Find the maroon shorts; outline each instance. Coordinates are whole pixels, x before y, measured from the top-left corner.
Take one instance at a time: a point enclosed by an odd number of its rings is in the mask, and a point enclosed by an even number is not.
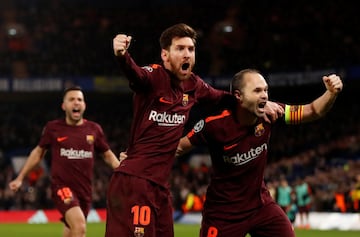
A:
[[[248,232],[252,237],[295,237],[293,226],[284,212],[276,203],[271,203],[263,207],[255,211],[254,211],[253,215],[246,219],[238,220],[223,220],[212,218],[203,217],[200,234],[201,237],[228,237],[230,236],[245,237]]]
[[[65,220],[65,215],[66,211],[73,207],[78,206],[80,207],[86,219],[91,207],[91,199],[88,198],[80,199],[75,190],[71,190],[69,187],[63,186],[53,186],[52,189],[52,194],[54,203],[56,207],[62,215],[61,219],[60,220],[66,224],[68,226]]]
[[[107,215],[105,237],[129,236],[142,237],[174,237],[172,209],[172,200],[169,190],[154,183],[148,180],[118,172],[114,172],[109,185],[107,196]]]

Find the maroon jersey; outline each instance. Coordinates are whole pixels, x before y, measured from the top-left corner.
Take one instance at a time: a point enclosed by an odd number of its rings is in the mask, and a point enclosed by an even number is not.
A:
[[[184,126],[188,119],[191,107],[196,103],[206,101],[209,103],[215,103],[219,101],[226,92],[214,89],[193,73],[190,78],[180,84],[178,79],[162,66],[155,64],[143,67],[137,66],[127,52],[125,57],[119,59],[123,69],[130,83],[130,87],[134,92],[133,109],[134,111],[130,139],[127,151],[128,158],[124,160],[116,170],[150,180],[163,186],[167,186],[168,177],[175,158],[175,153],[179,140],[183,134]]]
[[[84,199],[91,200],[92,192],[91,193],[93,171],[94,157],[96,152],[103,153],[109,149],[109,145],[107,143],[102,129],[99,124],[85,119],[83,124],[79,126],[74,126],[66,124],[65,119],[59,119],[57,120],[49,121],[44,128],[39,144],[40,147],[47,149],[51,149],[51,170],[52,186],[66,186],[76,191],[80,198]]]
[[[195,125],[193,130],[187,134],[190,141],[193,145],[207,145],[211,157],[213,170],[211,180],[207,190],[206,199],[204,207],[204,216],[225,219],[239,219],[248,217],[252,210],[259,208],[273,200],[264,183],[264,172],[267,161],[268,146],[271,130],[271,124],[267,123],[261,118],[254,126],[240,126],[237,120],[230,110],[224,110],[221,114],[201,120]]]

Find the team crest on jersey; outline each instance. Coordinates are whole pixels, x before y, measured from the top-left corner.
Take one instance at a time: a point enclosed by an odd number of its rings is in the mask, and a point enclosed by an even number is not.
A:
[[[92,135],[86,135],[86,139],[88,143],[89,144],[93,144],[94,142],[94,136]]]
[[[265,129],[262,123],[258,124],[255,128],[254,134],[257,138],[258,137],[264,134],[265,130]]]
[[[182,105],[185,106],[188,104],[189,100],[189,95],[187,94],[183,94],[183,96]]]
[[[144,228],[142,227],[135,227],[134,236],[135,237],[143,237],[144,235]]]
[[[201,120],[197,122],[194,126],[194,128],[193,128],[195,133],[199,132],[204,128],[205,122],[204,120]]]

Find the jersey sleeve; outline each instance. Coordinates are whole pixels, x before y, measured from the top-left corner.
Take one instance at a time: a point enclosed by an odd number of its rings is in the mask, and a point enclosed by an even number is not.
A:
[[[151,84],[151,78],[150,74],[152,71],[152,67],[150,66],[141,67],[137,65],[135,61],[133,59],[128,52],[122,57],[117,58],[121,68],[123,71],[129,82],[129,86],[132,90],[137,91],[139,91],[149,87]]]
[[[38,145],[39,146],[45,149],[48,149],[51,145],[51,132],[50,134],[51,127],[49,123],[47,123],[43,128]]]
[[[196,146],[200,145],[204,145],[207,144],[206,136],[204,135],[206,132],[206,123],[204,119],[202,119],[196,123],[191,131],[186,135],[191,143],[191,144]]]
[[[197,92],[196,96],[198,100],[200,103],[205,102],[211,102],[217,104],[219,104],[221,101],[223,99],[228,96],[229,96],[229,93],[225,92],[225,91],[213,88],[212,86],[206,83],[206,82],[199,78],[197,78],[197,88],[196,92]]]
[[[108,143],[104,133],[103,130],[100,125],[95,123],[96,130],[97,132],[96,139],[94,145],[96,151],[100,153],[103,153],[110,149],[110,147]]]

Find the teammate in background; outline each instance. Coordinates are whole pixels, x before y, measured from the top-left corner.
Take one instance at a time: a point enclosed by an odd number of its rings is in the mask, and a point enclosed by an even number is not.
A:
[[[215,105],[226,97],[233,98],[230,94],[213,88],[192,72],[195,62],[195,46],[197,34],[190,26],[180,23],[167,28],[160,36],[161,55],[162,65],[154,64],[143,67],[138,66],[131,57],[127,50],[131,41],[131,36],[120,34],[113,39],[113,50],[122,70],[128,79],[130,88],[135,92],[133,102],[134,111],[130,137],[127,152],[127,157],[115,171],[110,181],[107,198],[106,237],[128,236],[167,237],[174,237],[173,225],[172,202],[168,181],[174,161],[176,149],[180,139],[183,135],[184,125],[188,121],[190,110],[195,104],[200,103],[204,105]],[[270,112],[272,119],[276,119],[277,113],[283,111],[281,107],[276,105]]]
[[[56,207],[62,215],[62,220],[64,223],[63,237],[84,237],[86,233],[86,218],[91,207],[92,197],[92,183],[94,159],[97,153],[100,153],[107,164],[113,168],[115,168],[121,163],[110,149],[100,125],[92,121],[87,120],[83,118],[86,107],[83,93],[80,87],[71,87],[64,91],[62,107],[65,113],[65,118],[49,121],[44,128],[39,143],[31,152],[24,166],[16,178],[9,183],[10,190],[16,191],[20,188],[23,180],[30,171],[40,163],[46,152],[50,149],[52,158],[51,163],[51,184],[53,201]]]
[[[234,236],[245,237],[248,232],[251,236],[266,237],[290,237],[295,236],[291,223],[285,213],[270,195],[263,178],[267,160],[268,148],[272,124],[265,122],[263,118],[264,114],[264,107],[268,100],[268,86],[262,75],[257,70],[247,69],[241,71],[234,76],[232,83],[232,93],[235,99],[233,109],[225,109],[218,114],[199,121],[187,135],[181,139],[177,152],[178,156],[198,145],[207,145],[211,157],[213,170],[210,183],[207,190],[203,213],[200,237],[225,237]],[[304,105],[292,105],[280,104],[285,110],[284,121],[288,124],[297,124],[311,121],[323,117],[332,106],[343,85],[341,80],[337,75],[323,76],[326,92],[311,103]]]
[[[312,199],[311,194],[312,196],[311,188],[303,178],[299,178],[296,180],[296,184],[294,188],[296,196],[297,203],[300,221],[299,227],[302,228],[309,229],[310,227],[309,218],[309,214],[311,207]]]

